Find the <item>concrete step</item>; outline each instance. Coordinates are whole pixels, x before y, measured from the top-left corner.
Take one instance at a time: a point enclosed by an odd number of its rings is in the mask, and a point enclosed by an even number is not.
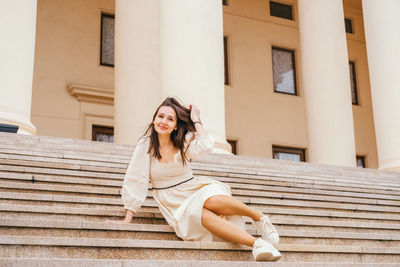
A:
[[[65,138],[48,137],[40,136],[21,136],[5,133],[0,133],[0,143],[12,143],[21,145],[24,144],[35,144],[39,145],[50,144],[56,144],[62,147],[67,147],[72,144],[78,149],[86,146],[91,147],[99,147],[104,150],[108,148],[111,150],[124,151],[127,149],[133,150],[133,146],[120,145],[98,142],[94,142],[86,140],[77,140]],[[241,156],[237,157],[229,155],[222,156],[218,155],[215,162],[219,162],[223,161],[233,163],[232,165],[256,168],[261,166],[276,167],[284,166],[286,169],[297,168],[306,166],[311,168],[311,166],[300,163],[281,161],[276,161],[268,159],[262,158]],[[321,165],[313,164],[314,167],[318,170],[325,169],[329,169],[331,173],[339,174],[343,173],[343,170],[350,171],[358,173],[361,172],[365,175],[371,174],[376,177],[376,173],[381,174],[382,172],[375,172],[375,170],[368,170],[368,172],[354,168],[343,167],[338,169],[334,166],[328,165]],[[385,177],[394,173],[392,172],[386,172]],[[323,168],[319,167],[323,166]]]
[[[25,166],[30,167],[36,167],[56,169],[73,170],[91,171],[123,174],[126,172],[126,169],[109,167],[105,167],[89,165],[83,165],[75,163],[68,163],[48,162],[38,161],[26,160],[6,159],[0,158],[0,164],[5,165]]]
[[[23,146],[16,144],[1,144],[0,153],[6,154],[23,155],[39,156],[53,158],[59,158],[72,159],[92,161],[117,163],[124,164],[128,164],[131,154],[127,155],[109,154],[101,152],[86,152],[82,151],[68,150],[57,148],[51,148],[51,149],[44,147],[44,148],[33,145]]]
[[[362,198],[390,200],[400,200],[400,195],[393,195],[389,193],[392,191],[384,190],[370,190],[372,189],[361,190],[358,188],[331,186],[327,186],[315,184],[309,184],[291,183],[283,181],[277,181],[269,180],[267,183],[263,180],[252,178],[227,177],[221,176],[214,176],[217,180],[229,183],[232,188],[245,189],[251,189],[263,191],[297,193],[301,193],[313,195],[333,196]],[[196,175],[200,177],[203,175]]]
[[[7,189],[20,189],[25,191],[23,192],[42,191],[48,191],[63,192],[81,194],[97,194],[104,195],[119,196],[120,189],[122,185],[122,181],[119,183],[114,183],[115,188],[109,188],[110,183],[107,183],[107,187],[97,180],[97,185],[92,185],[89,181],[89,185],[81,185],[77,188],[76,184],[82,184],[87,179],[79,180],[82,178],[66,177],[61,181],[61,179],[56,179],[57,184],[49,183],[47,182],[55,179],[41,179],[43,176],[24,176],[21,176],[18,182],[10,181],[0,181],[0,188]],[[370,204],[364,207],[371,207],[369,205],[390,206],[381,211],[391,212],[396,211],[396,207],[400,207],[400,201],[374,199],[368,198],[361,198],[360,193],[358,198],[350,197],[343,197],[325,196],[309,194],[279,193],[257,190],[232,189],[232,193],[236,196],[268,199],[268,200],[269,204],[275,204],[270,199],[305,200],[322,202],[322,203],[326,209],[330,206],[323,203],[332,202],[354,204]],[[227,184],[234,188],[247,188],[241,184]],[[8,174],[3,176],[0,173],[0,179],[3,177],[14,179],[17,175],[12,175]],[[342,205],[333,204],[335,208],[340,209]],[[362,209],[363,206],[358,206],[358,209]],[[59,182],[64,182],[65,184],[59,184]]]
[[[339,172],[337,171],[338,167],[334,168],[331,166],[323,166],[323,167],[313,164],[303,165],[298,163],[284,162],[280,162],[257,158],[250,158],[246,161],[246,157],[238,157],[222,156],[223,161],[219,156],[215,163],[218,168],[221,164],[234,163],[235,166],[229,166],[229,170],[238,166],[247,166],[245,172],[249,173],[249,165],[251,168],[263,166],[264,170],[266,166],[271,167],[284,167],[286,171],[292,167],[296,167],[296,172],[292,173],[295,175],[299,175],[299,171],[312,170],[313,175],[315,176],[315,168],[319,170],[329,169],[329,172],[322,173],[318,175],[321,178],[328,173],[328,177],[331,178],[334,172],[336,178],[337,177],[344,174],[349,178],[349,173],[354,173],[356,176],[361,174],[363,179],[372,177],[374,182],[378,183],[385,179],[391,179],[391,181],[397,181],[399,177],[399,173],[387,172],[379,172],[372,170],[359,170],[355,168],[340,168]],[[58,138],[49,138],[49,143],[51,144],[55,143],[59,145],[62,144],[67,144],[74,143],[75,140]],[[97,144],[97,142],[93,142],[78,140],[79,145],[86,144],[90,146],[97,146],[104,148],[112,144]],[[46,142],[47,137],[43,137],[38,141],[42,142]],[[126,149],[128,146],[121,146],[120,148]],[[211,155],[209,159],[213,159],[213,155]]]
[[[68,139],[66,143],[39,143],[31,142],[33,143],[25,142],[6,142],[0,141],[0,144],[5,147],[14,147],[23,148],[27,150],[44,149],[48,151],[56,152],[74,152],[85,153],[94,155],[98,153],[103,154],[108,154],[119,158],[122,156],[126,157],[130,157],[134,149],[134,146],[127,146],[122,149],[112,148],[113,144],[104,144],[101,142],[94,142],[78,144],[76,143],[68,143]],[[76,141],[84,141],[82,140],[73,140]]]
[[[122,206],[118,205],[113,206],[104,204],[105,205],[82,204],[78,203],[71,205],[67,202],[54,204],[48,201],[39,202],[11,200],[9,201],[2,201],[0,204],[0,211],[3,213],[9,213],[14,211],[10,208],[15,208],[14,212],[19,212],[41,214],[41,216],[47,216],[47,214],[68,214],[68,216],[76,216],[74,215],[103,217],[113,216],[122,217],[124,213]],[[398,218],[388,215],[356,213],[358,214],[336,212],[336,213],[303,210],[294,208],[285,210],[278,208],[263,208],[257,207],[257,209],[269,215],[273,221],[277,218],[281,218],[299,220],[330,220],[334,219],[338,221],[363,223],[366,222],[382,224],[394,224],[398,223]],[[162,218],[155,204],[145,202],[141,210],[153,213],[148,219],[157,218]],[[85,213],[85,209],[94,209],[100,211],[109,211],[105,213],[98,212],[95,214],[89,213]]]
[[[305,177],[302,179],[298,179],[294,176],[288,176],[283,174],[279,176],[277,175],[263,176],[259,175],[257,176],[250,174],[218,172],[216,171],[207,171],[199,169],[194,169],[194,175],[200,175],[218,177],[222,177],[234,179],[239,179],[238,181],[244,182],[247,178],[252,181],[247,183],[257,183],[267,185],[275,185],[292,187],[315,188],[330,188],[345,192],[353,192],[376,193],[380,193],[397,197],[400,195],[400,191],[386,186],[377,186],[370,184],[368,185],[352,184],[337,182],[333,180],[318,180],[317,178],[309,179]]]
[[[107,219],[121,219],[124,215],[123,209],[97,208],[75,208],[59,206],[24,205],[14,204],[0,204],[0,213],[3,218],[12,219],[30,219],[34,218],[39,219],[54,220],[77,221],[90,221],[103,222]],[[270,215],[271,221],[276,225],[278,229],[287,230],[300,230],[303,228],[308,230],[317,229],[324,231],[332,230],[351,231],[356,232],[356,229],[363,229],[363,231],[370,233],[394,234],[400,230],[400,223],[385,222],[384,220],[377,222],[366,220],[334,220],[330,217],[326,219],[317,219],[312,217],[307,219],[290,217],[286,212],[281,215]],[[144,208],[134,216],[134,221],[140,221],[149,224],[167,224],[156,208],[150,209]],[[245,218],[248,223],[250,219]]]
[[[270,177],[289,178],[295,182],[303,183],[305,179],[306,180],[311,181],[320,182],[350,186],[364,188],[362,187],[381,189],[388,189],[395,192],[400,193],[400,186],[398,182],[390,180],[386,182],[384,179],[376,180],[372,180],[362,179],[362,177],[352,176],[343,177],[343,178],[331,176],[329,177],[324,177],[316,175],[306,175],[301,172],[297,173],[290,173],[282,171],[277,172],[272,170],[260,171],[248,169],[234,169],[234,166],[228,166],[220,164],[219,166],[213,167],[209,165],[201,165],[194,163],[192,165],[194,169],[202,170],[204,173],[204,175],[217,175],[228,176],[225,174],[233,174],[234,178],[238,174],[243,174],[252,176],[256,176],[257,178],[264,177]]]
[[[0,189],[4,186],[8,188],[20,188],[32,190],[44,190],[39,193],[33,193],[18,191],[11,191],[1,190],[0,200],[15,200],[49,202],[58,202],[67,203],[72,206],[73,204],[104,205],[109,205],[122,206],[122,201],[119,196],[118,189],[98,188],[83,188],[83,192],[90,192],[95,195],[98,189],[99,195],[108,193],[107,197],[77,195],[80,191],[74,187],[51,185],[47,185],[43,186],[39,184],[0,182]],[[356,212],[368,212],[372,217],[368,218],[378,218],[396,220],[400,219],[400,215],[395,215],[400,212],[400,208],[391,206],[351,204],[343,203],[333,203],[322,201],[308,201],[273,198],[267,198],[243,197],[237,196],[237,198],[243,202],[260,208],[267,207],[273,207],[290,208],[297,207],[310,209],[310,211],[315,210],[332,212],[333,213],[342,211],[349,212],[349,217],[353,217]],[[72,194],[53,194],[46,192],[51,188],[56,188],[60,190],[65,190],[70,189]],[[145,201],[144,206],[157,207],[156,202],[150,198]],[[384,212],[389,214],[379,214]]]
[[[60,157],[50,157],[47,155],[40,156],[36,155],[28,155],[12,154],[8,154],[0,152],[0,158],[3,159],[15,160],[26,161],[55,163],[70,164],[76,165],[85,166],[85,165],[90,166],[107,167],[121,169],[124,173],[127,167],[127,163],[113,163],[101,161],[93,160],[73,159],[69,159],[63,158],[61,154]],[[13,165],[12,163],[9,165]]]
[[[69,267],[73,266],[88,267],[102,267],[106,266],[111,267],[152,267],[156,266],[165,267],[204,267],[208,266],[225,267],[241,267],[264,266],[321,266],[307,263],[302,263],[305,265],[298,265],[301,263],[275,263],[271,264],[266,262],[242,261],[200,261],[186,260],[188,261],[180,260],[120,260],[100,259],[102,260],[94,259],[62,259],[58,258],[50,259],[28,258],[29,259],[11,258],[7,258],[3,259],[0,259],[0,265],[6,267],[24,267],[28,266],[33,267],[52,267],[56,266],[61,267]],[[393,266],[390,264],[385,264],[388,266]]]
[[[309,177],[330,178],[346,178],[351,177],[355,180],[386,181],[397,182],[400,176],[399,172],[377,170],[375,169],[368,169],[318,164],[313,164],[302,162],[296,162],[244,156],[226,155],[211,154],[206,157],[201,158],[197,163],[200,168],[207,167],[211,169],[218,168],[222,166],[231,170],[230,172],[243,172],[251,174],[268,175],[283,173],[290,175],[300,175]]]
[[[20,219],[0,218],[0,235],[36,236],[80,237],[91,238],[124,238],[150,240],[180,240],[175,234],[173,228],[168,225],[140,224],[118,225],[110,224],[106,224],[102,222],[84,221],[79,221],[28,219]],[[281,243],[285,244],[342,245],[351,245],[396,247],[400,245],[400,234],[383,234],[373,233],[320,231],[279,230]],[[246,231],[254,236],[260,236],[252,225],[248,224]]]
[[[12,172],[0,172],[0,180],[6,181],[17,182],[23,181],[28,182],[45,182],[49,184],[70,185],[70,186],[83,185],[106,186],[110,188],[116,188],[121,189],[122,185],[122,180],[117,180],[97,178],[83,178],[70,176],[56,175],[51,175],[29,174],[23,174]]]
[[[58,257],[79,258],[95,258],[100,259],[104,258],[165,260],[178,258],[184,260],[231,260],[233,256],[235,260],[248,261],[252,260],[251,251],[249,247],[234,244],[227,242],[201,242],[193,241],[153,240],[117,239],[93,238],[53,237],[18,236],[0,236],[0,257],[4,258],[27,257],[41,257],[45,252],[46,258]],[[379,262],[398,263],[400,259],[400,247],[374,247],[352,246],[280,244],[276,246],[281,252],[283,256],[282,261],[298,261],[305,258],[305,255],[312,255],[311,261],[327,261],[335,259],[335,262],[361,262],[366,263],[370,262],[375,263]]]
[[[67,176],[91,178],[99,179],[110,179],[121,180],[122,184],[123,174],[116,174],[104,172],[99,172],[99,173],[83,171],[65,170],[42,168],[36,168],[16,166],[0,165],[0,177],[9,178],[14,178],[19,176],[17,174],[9,175],[16,172],[21,173],[32,173],[33,176],[29,176],[25,175],[21,177],[25,180],[29,179],[29,177],[33,177],[35,180],[36,173],[43,174],[59,176]],[[353,203],[358,203],[367,202],[373,204],[398,205],[398,202],[388,201],[375,201],[369,198],[365,200],[360,201],[354,198],[352,199]],[[397,196],[388,195],[385,199],[391,199],[398,200]],[[217,177],[213,177],[218,180],[226,181],[228,180],[223,178]],[[321,198],[320,196],[314,195],[306,198]],[[338,202],[343,202],[340,200],[345,200],[345,198],[336,198]],[[263,182],[258,181],[258,184],[254,185],[255,187],[261,183],[261,187]],[[279,198],[285,197],[283,195],[275,195]],[[231,185],[237,185],[240,187],[242,185],[236,183]],[[385,195],[380,195],[380,198],[385,198]],[[253,180],[252,183],[257,183],[257,181]],[[266,186],[259,188],[260,189],[266,188]],[[361,196],[359,192],[358,194],[359,198]],[[331,200],[335,200],[335,198],[330,198]],[[284,188],[279,189],[284,191]],[[296,195],[291,194],[292,197]],[[264,191],[263,194],[267,194]],[[285,194],[288,196],[290,194]],[[295,198],[299,198],[298,196]]]
[[[383,225],[378,223],[364,222],[352,222],[315,220],[278,218],[274,218],[273,221],[279,232],[285,231],[308,232],[339,232],[337,231],[344,232],[366,234],[378,234],[384,236],[390,236],[397,235],[399,231],[397,224],[387,224]],[[79,214],[73,213],[69,210],[62,212],[59,210],[54,210],[61,212],[43,213],[39,214],[33,213],[21,213],[13,211],[0,213],[3,218],[13,220],[18,219],[31,220],[32,218],[46,220],[80,221],[89,221],[99,223],[103,223],[108,219],[122,219],[124,214],[104,216],[106,215],[94,214],[89,215],[83,211]],[[135,215],[131,224],[167,225],[165,219],[159,214],[155,214],[148,211],[143,211]],[[109,211],[103,211],[103,213],[113,213]],[[247,226],[251,228],[249,221]],[[381,240],[386,242],[387,240]],[[321,242],[317,240],[316,242]]]
[[[347,191],[339,191],[341,188],[320,187],[314,186],[315,189],[303,187],[295,187],[299,184],[289,187],[282,182],[276,183],[269,181],[267,186],[263,181],[256,180],[225,177],[213,177],[213,178],[226,183],[233,189],[246,189],[264,193],[275,192],[290,194],[296,194],[309,195],[312,197],[321,197],[325,199],[337,200],[341,203],[342,198],[350,200],[354,203],[386,204],[390,205],[392,203],[400,203],[400,196],[390,195],[386,195],[382,192],[368,193],[363,193]],[[98,178],[81,178],[72,176],[58,175],[23,174],[12,172],[4,172],[0,171],[0,179],[5,179],[13,181],[24,181],[45,182],[70,185],[75,184],[95,185],[116,187],[121,188],[122,184],[122,181]],[[382,200],[393,200],[396,202],[391,202],[379,201]],[[199,178],[208,176],[197,175]],[[282,193],[277,197],[282,198]]]
[[[51,165],[46,164],[43,166],[42,164],[42,167],[46,167],[65,168],[75,169],[86,170],[94,170],[100,172],[104,171],[107,172],[115,172],[123,174],[125,173],[125,168],[117,168],[113,169],[107,168],[100,168],[102,167],[97,168],[93,168],[92,166],[96,166],[96,164],[102,164],[100,163],[93,163],[93,161],[91,165],[87,166],[80,165],[80,167],[76,166],[76,164],[71,164],[73,163],[72,161],[68,162],[72,165],[67,165],[63,164],[59,165],[55,164]],[[36,163],[32,164],[27,164],[28,166],[32,166],[32,165],[36,166],[40,166],[40,163]],[[76,161],[77,165],[82,164],[82,161]],[[400,196],[396,196],[395,199],[400,199]],[[392,187],[388,192],[390,193],[392,191]],[[261,180],[261,183],[265,184],[265,182]],[[38,162],[44,158],[40,158]],[[121,164],[117,166],[123,166]],[[254,178],[254,177],[255,176],[251,177]]]
[[[125,175],[121,173],[115,173],[101,172],[93,171],[77,170],[71,170],[59,169],[35,167],[16,166],[10,165],[0,165],[0,171],[5,172],[13,172],[27,174],[25,173],[32,174],[46,174],[66,176],[83,177],[88,177],[108,179],[113,179],[122,181]]]
[[[122,202],[120,198],[102,198],[94,196],[88,196],[84,197],[72,195],[42,194],[34,194],[10,192],[3,192],[0,196],[1,207],[4,208],[8,205],[17,204],[24,204],[19,206],[25,206],[29,205],[46,207],[51,206],[55,207],[84,209],[89,207],[99,209],[111,209],[117,211],[122,210]],[[316,209],[305,209],[300,207],[287,206],[285,209],[279,206],[265,205],[257,205],[243,201],[246,203],[265,213],[272,215],[280,215],[284,214],[290,216],[300,218],[331,218],[351,220],[369,220],[378,221],[382,223],[398,223],[400,219],[400,214],[389,214],[377,212],[364,212],[357,210],[342,211],[334,210],[327,211]],[[143,203],[143,207],[158,213],[158,209],[154,200],[148,199]]]
[[[292,169],[296,171],[295,174],[301,172],[308,172],[316,174],[316,169],[318,176],[323,177],[323,176],[332,177],[332,173],[336,177],[342,176],[344,175],[348,177],[353,173],[356,177],[361,175],[365,179],[372,179],[379,182],[383,179],[389,179],[393,181],[397,181],[399,174],[395,172],[385,172],[373,170],[362,170],[355,168],[341,167],[325,165],[298,163],[272,160],[263,158],[247,157],[242,156],[240,157],[230,156],[212,155],[205,158],[209,166],[225,164],[234,165],[229,168],[241,168],[242,166],[246,168],[246,173],[249,169],[262,168],[275,169],[280,170],[282,167],[287,171]],[[91,147],[100,147],[104,152],[106,148],[112,148],[112,151],[118,151],[123,152],[127,149],[133,150],[133,146],[127,146],[111,144],[106,144],[99,142],[94,142],[82,140],[76,140],[59,138],[43,137],[37,138],[30,138],[34,140],[29,140],[21,139],[19,145],[23,144],[22,140],[26,143],[31,144],[37,143],[44,144],[56,144],[60,147],[69,148],[69,145],[74,144],[77,148],[86,146]],[[9,138],[0,138],[0,142],[5,140],[10,142]],[[325,170],[330,170],[327,172],[323,170]]]
[[[374,169],[348,167],[331,165],[319,164],[312,164],[304,162],[300,162],[277,160],[266,158],[247,156],[225,155],[210,154],[209,156],[200,160],[208,165],[214,165],[218,166],[219,162],[228,163],[233,166],[255,170],[261,170],[265,169],[269,170],[280,171],[295,173],[307,173],[315,176],[328,177],[333,177],[350,176],[375,179],[377,178],[392,179],[395,181],[399,176],[399,172],[389,171],[385,171]]]
[[[302,199],[328,200],[342,202],[341,199],[354,203],[382,204],[387,205],[397,205],[399,197],[391,195],[385,195],[380,192],[374,192],[378,194],[367,193],[343,192],[336,190],[327,188],[323,190],[319,189],[309,191],[301,187],[299,188],[294,187],[290,188],[283,186],[282,182],[279,183],[280,186],[268,185],[264,185],[264,183],[254,179],[252,181],[248,180],[223,177],[211,177],[229,184],[231,188],[254,189],[254,192],[248,191],[249,193],[263,195],[267,194],[271,197],[282,198],[289,198]],[[84,172],[78,173],[74,171],[68,171],[46,170],[42,168],[31,168],[27,169],[19,166],[0,166],[3,170],[7,169],[7,171],[0,171],[0,179],[7,179],[31,181],[46,181],[50,182],[80,184],[80,183],[98,185],[122,187],[122,178],[120,179],[108,173],[104,173],[96,175],[92,173]],[[17,172],[30,171],[34,174],[21,174]],[[286,191],[304,193],[300,194],[285,193]],[[35,174],[34,171],[47,173],[46,172],[50,174]],[[285,192],[284,194],[274,193],[269,191]],[[350,197],[354,195],[354,198],[345,198],[346,195]],[[340,196],[338,197],[328,197],[326,196]],[[238,193],[246,191],[235,191]],[[396,201],[386,201],[386,199],[391,200]],[[9,171],[14,169],[14,172]],[[203,176],[197,175],[201,178]],[[101,176],[99,177],[93,177],[94,176]]]
[[[125,152],[129,152],[133,151],[134,146],[115,144],[113,143],[97,142],[86,140],[54,137],[42,136],[15,135],[1,132],[0,135],[0,144],[9,144],[21,146],[28,145],[32,145],[49,148],[55,148],[70,149],[76,151],[87,151],[89,152],[106,151],[111,154],[116,153],[121,154]]]
[[[21,166],[27,166],[25,169],[26,172],[32,171],[50,173],[57,175],[61,175],[63,174],[75,176],[84,175],[88,175],[84,171],[93,171],[91,177],[107,176],[107,174],[114,173],[121,175],[117,177],[122,178],[125,172],[125,168],[101,167],[89,165],[69,164],[64,163],[33,161],[9,159],[0,159],[0,162],[7,165],[0,170],[21,172]],[[363,188],[385,190],[387,194],[395,194],[397,197],[400,193],[400,190],[396,190],[397,186],[389,183],[365,182],[360,182],[354,183],[354,181],[343,183],[341,183],[337,179],[333,182],[337,185],[342,185],[348,187],[354,187],[354,190],[360,191],[359,188]],[[276,178],[272,177],[262,177],[253,175],[251,178],[256,178],[263,183],[273,182],[277,180],[281,182],[283,181],[299,183],[303,184],[307,182],[307,180],[304,176],[300,181],[298,178],[281,176]],[[211,176],[221,175],[222,176],[230,176],[236,178],[239,174],[231,175],[228,173],[213,173],[207,172],[206,175]],[[311,180],[309,178],[308,182],[316,183],[315,178]],[[41,168],[29,168],[31,167],[40,167],[44,170],[40,171]],[[83,171],[82,173],[78,173],[76,170]],[[204,171],[199,174],[204,174]]]
[[[210,243],[180,241],[159,211],[150,190],[141,210],[135,216],[131,225],[109,225],[104,223],[105,219],[121,219],[124,215],[120,193],[123,178],[134,146],[127,146],[61,138],[22,136],[0,133],[0,245],[0,258],[53,258],[59,260],[63,258],[117,259],[138,263],[143,259],[181,260],[214,260],[223,264],[232,259],[248,263],[253,260],[249,248],[224,242]],[[192,163],[194,174],[198,177],[210,177],[231,185],[233,195],[243,202],[268,214],[281,235],[280,249],[283,255],[282,263],[334,262],[353,263],[400,263],[400,173],[303,163],[297,163],[258,158],[226,155],[210,155]],[[245,219],[249,233],[257,235],[248,218]]]
[[[52,266],[63,267],[77,266],[84,267],[102,267],[106,266],[111,267],[152,267],[156,266],[161,267],[207,267],[211,266],[220,267],[255,267],[259,266],[292,267],[319,267],[323,266],[328,267],[350,267],[367,266],[371,267],[380,266],[398,266],[397,263],[368,263],[368,266],[364,263],[353,263],[345,262],[341,263],[315,262],[275,262],[271,263],[267,262],[241,261],[214,261],[207,261],[201,260],[197,261],[189,260],[134,260],[90,259],[64,259],[56,258],[52,259],[32,258],[23,259],[15,258],[6,258],[4,259],[0,259],[0,264],[5,267],[24,267],[28,266],[33,267],[54,267]]]
[[[7,154],[0,154],[0,163],[11,165],[36,166],[49,167],[65,169],[72,169],[93,170],[111,172],[124,173],[127,166],[126,164],[117,164],[92,161],[71,160],[33,156],[26,156]],[[399,178],[387,180],[379,179],[357,179],[341,178],[336,177],[334,181],[341,182],[350,182],[355,185],[366,185],[364,184],[391,186],[391,190],[396,189],[400,190],[400,186],[396,182]],[[217,171],[234,172],[234,166],[224,167],[220,164],[211,170]],[[252,171],[249,169],[243,170],[239,169],[237,173],[248,173]],[[296,173],[297,178],[307,178],[305,177],[299,177],[299,173]],[[260,175],[260,173],[254,173],[254,175]],[[207,165],[207,166],[209,170],[211,165]],[[97,165],[97,169],[93,167]],[[207,169],[203,165],[203,169]]]
[[[120,188],[111,188],[104,186],[92,186],[78,185],[80,186],[72,185],[64,185],[52,184],[40,182],[35,181],[34,183],[30,182],[15,182],[1,181],[0,179],[0,193],[3,189],[4,191],[19,190],[15,192],[29,193],[44,192],[54,192],[69,193],[73,193],[77,195],[105,195],[109,197],[113,196],[116,197],[120,197]]]

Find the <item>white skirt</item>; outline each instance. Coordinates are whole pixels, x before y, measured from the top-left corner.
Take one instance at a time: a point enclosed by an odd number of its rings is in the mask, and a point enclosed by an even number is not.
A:
[[[221,182],[208,178],[203,177],[199,178],[194,177],[194,179],[172,188],[160,190],[153,190],[153,197],[158,204],[160,210],[169,225],[173,227],[177,235],[184,240],[199,241],[223,241],[223,240],[215,236],[202,226],[201,220],[203,207],[206,200],[212,196],[221,195],[231,196],[231,191],[229,186]],[[244,230],[246,228],[242,216],[236,216],[223,217],[230,221]]]

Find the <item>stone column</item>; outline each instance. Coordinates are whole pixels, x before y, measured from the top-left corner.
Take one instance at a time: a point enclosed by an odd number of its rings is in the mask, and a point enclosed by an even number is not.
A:
[[[308,153],[310,162],[317,163],[347,166],[356,166],[356,161],[352,107],[348,60],[342,0],[299,0],[299,26],[301,46],[301,57],[303,80],[303,86],[306,110],[309,148]]]
[[[379,162],[379,168],[384,169],[400,171],[400,77],[398,67],[400,60],[400,33],[399,29],[400,21],[400,2],[397,0],[376,1],[372,0],[362,0],[363,12],[369,70],[376,137]]]
[[[115,142],[122,144],[136,144],[139,137],[143,134],[146,127],[151,121],[153,113],[160,102],[159,53],[159,0],[116,0],[115,49],[115,104],[114,108],[115,124]]]
[[[223,32],[222,3],[218,0],[169,0],[160,2],[160,51],[161,95],[163,99],[169,96],[176,97],[187,105],[194,104],[198,106],[201,112],[201,118],[206,129],[215,139],[215,153],[229,153],[230,147],[226,141],[225,130],[224,68],[223,61]]]
[[[36,24],[36,14],[37,4],[36,0],[22,0],[18,1],[0,1],[0,8],[2,13],[0,17],[0,31],[1,35],[0,48],[0,111],[0,123],[7,124],[18,125],[19,129],[18,133],[32,135],[36,133],[36,128],[31,122],[31,105],[32,93],[33,71],[35,46]]]

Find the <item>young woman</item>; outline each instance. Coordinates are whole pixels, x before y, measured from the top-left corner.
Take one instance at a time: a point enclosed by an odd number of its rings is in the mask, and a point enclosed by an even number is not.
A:
[[[213,235],[232,242],[238,243],[252,247],[255,260],[260,261],[275,261],[281,258],[280,252],[271,245],[279,243],[279,236],[268,217],[231,196],[231,191],[228,185],[212,179],[203,177],[194,177],[189,163],[194,159],[212,151],[214,144],[213,140],[206,132],[201,122],[199,109],[193,105],[186,108],[173,98],[167,98],[157,109],[145,134],[138,142],[127,170],[123,184],[122,197],[126,214],[125,219],[121,221],[106,221],[109,223],[126,224],[130,223],[134,215],[139,209],[147,195],[149,180],[153,188],[152,194],[168,224],[172,226],[178,236],[184,240],[205,241],[213,241]],[[258,232],[262,234],[262,238],[255,238],[232,222],[236,215],[250,217]]]

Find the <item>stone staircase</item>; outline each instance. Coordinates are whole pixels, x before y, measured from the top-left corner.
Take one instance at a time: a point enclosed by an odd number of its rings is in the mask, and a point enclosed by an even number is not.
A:
[[[393,172],[280,161],[261,158],[225,155],[209,155],[192,164],[195,175],[214,178],[230,185],[235,196],[244,202],[268,214],[280,233],[281,241],[278,247],[284,257],[277,263],[257,263],[253,261],[250,248],[225,242],[189,242],[180,240],[163,218],[149,192],[148,198],[130,225],[112,225],[103,223],[107,219],[121,219],[124,215],[120,192],[125,171],[134,147],[130,146],[69,139],[0,133],[0,266],[269,266],[312,266],[395,265],[400,263],[400,173]],[[257,235],[251,224],[247,221],[248,232]]]

